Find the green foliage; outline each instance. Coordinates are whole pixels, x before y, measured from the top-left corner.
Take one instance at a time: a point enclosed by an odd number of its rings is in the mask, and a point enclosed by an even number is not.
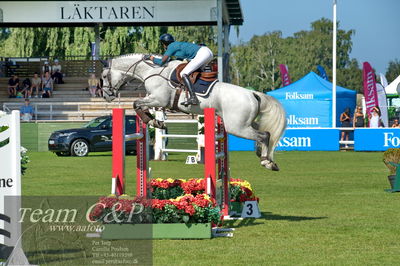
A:
[[[0,141],[0,148],[4,146],[9,143],[9,139],[8,138],[2,141]],[[0,132],[2,132],[8,129],[10,127],[6,126],[0,126]]]
[[[392,120],[396,118],[396,107],[392,106],[388,107],[388,116],[389,120]]]
[[[28,163],[30,162],[29,157],[26,153],[26,150],[21,152],[21,174],[23,175],[25,174],[28,167],[27,166]]]
[[[236,84],[246,87],[249,86],[257,88],[260,91],[266,91],[273,90],[280,87],[282,83],[279,71],[279,64],[287,64],[289,68],[290,74],[292,81],[298,80],[318,65],[324,66],[327,70],[328,77],[331,73],[330,68],[332,64],[332,22],[327,19],[323,18],[311,23],[311,30],[296,32],[292,37],[283,38],[280,31],[271,32],[261,36],[255,36],[247,43],[236,46],[232,48],[231,80]],[[359,83],[361,79],[360,73],[361,73],[356,60],[350,60],[350,54],[352,47],[351,37],[354,33],[354,30],[347,31],[339,29],[337,35],[337,57],[338,79],[338,84],[355,90],[359,88]]]
[[[65,27],[49,28],[39,28],[0,28],[0,55],[7,57],[28,57],[53,56],[61,58],[65,56],[79,56],[85,58],[89,58],[91,54],[91,42],[95,42],[95,35],[94,28],[88,27],[79,27],[69,28]],[[106,57],[130,53],[154,53],[159,54],[163,52],[163,48],[159,43],[159,36],[163,33],[169,32],[175,36],[176,40],[181,41],[186,41],[198,43],[206,43],[216,53],[216,40],[215,27],[211,26],[189,27],[178,26],[172,27],[108,27],[100,27],[100,54]]]
[[[390,83],[400,75],[400,61],[399,59],[395,59],[392,61],[390,61],[386,72],[386,77],[389,83]]]
[[[399,164],[400,162],[400,148],[391,148],[387,150],[386,150],[383,155],[383,161],[386,166],[389,170],[390,171],[390,175],[395,175],[396,173],[396,167],[390,164],[390,162],[392,163]]]
[[[152,196],[153,199],[167,200],[168,199],[174,199],[178,197],[182,196],[185,194],[183,189],[179,186],[175,186],[177,187],[171,187],[167,189],[158,187],[153,187]]]

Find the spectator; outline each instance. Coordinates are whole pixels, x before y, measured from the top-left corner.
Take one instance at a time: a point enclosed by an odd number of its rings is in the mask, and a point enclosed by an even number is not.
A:
[[[48,98],[52,96],[53,89],[53,81],[51,77],[49,72],[45,72],[45,74],[43,78],[42,79],[42,98]]]
[[[372,128],[378,128],[382,126],[382,123],[380,118],[381,114],[380,109],[378,106],[374,106],[376,107],[373,107],[370,115],[369,116],[369,127]]]
[[[100,82],[99,81],[96,77],[95,74],[91,74],[90,78],[88,80],[88,87],[91,97],[96,97],[98,88],[100,86]]]
[[[43,78],[46,72],[52,73],[52,69],[51,66],[50,66],[48,61],[46,61],[45,60],[44,65],[42,68],[42,78]]]
[[[400,126],[398,119],[395,119],[393,124],[392,127],[393,128],[399,128]]]
[[[36,98],[38,98],[39,94],[39,93],[41,90],[41,83],[42,79],[40,78],[38,73],[36,72],[35,72],[31,82],[32,84],[30,92],[30,95],[32,95],[32,98],[36,90]]]
[[[34,114],[34,112],[33,108],[30,104],[30,100],[29,99],[25,99],[24,105],[20,108],[20,112],[21,120],[24,121],[31,121]]]
[[[55,59],[54,61],[54,65],[52,67],[52,77],[54,81],[55,84],[63,84],[63,75],[61,71],[62,68],[60,64],[58,59]]]
[[[17,94],[17,90],[19,89],[19,80],[17,75],[15,74],[16,75],[12,75],[8,82],[8,90],[9,98],[15,98]]]
[[[29,78],[25,78],[27,79],[24,79],[22,83],[22,87],[21,92],[24,98],[27,99],[25,98],[30,98],[31,96],[32,91],[31,87],[31,82]]]
[[[353,127],[364,127],[365,125],[364,115],[362,111],[362,107],[358,106],[356,109],[356,111],[353,118]]]
[[[346,108],[342,114],[340,116],[341,127],[343,128],[347,128],[351,127],[350,108]],[[349,137],[349,133],[347,130],[343,130],[341,134],[341,141],[345,141],[344,140],[348,141]],[[345,148],[348,148],[348,146],[349,145],[345,144]]]
[[[101,78],[99,81],[99,85],[97,89],[97,94],[99,97],[103,97],[103,91],[102,89],[103,85],[103,81]]]

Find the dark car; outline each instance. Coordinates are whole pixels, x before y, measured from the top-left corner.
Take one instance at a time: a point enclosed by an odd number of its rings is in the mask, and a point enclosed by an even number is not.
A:
[[[90,152],[112,151],[112,121],[111,116],[103,116],[94,119],[81,128],[62,130],[53,132],[48,141],[48,150],[54,152],[59,156],[86,156]],[[132,134],[136,133],[136,116],[132,115],[125,115],[125,128],[126,134]],[[126,141],[126,145],[125,147],[126,153],[131,153],[136,154],[136,140]]]

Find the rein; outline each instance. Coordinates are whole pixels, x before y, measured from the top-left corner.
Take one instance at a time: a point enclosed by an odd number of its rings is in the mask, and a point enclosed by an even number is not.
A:
[[[125,81],[128,73],[133,68],[132,74],[135,75],[136,67],[137,69],[138,64],[142,62],[146,63],[146,64],[151,67],[153,68],[157,67],[153,64],[149,63],[145,60],[143,55],[142,59],[141,59],[134,63],[127,69],[123,75],[123,77],[119,80],[115,86],[111,86],[111,68],[110,66],[107,74],[107,78],[109,86],[108,87],[116,91],[120,88]],[[153,77],[160,77],[169,82],[172,83],[177,86],[181,84],[177,83],[170,79],[161,75],[162,73],[166,68],[166,66],[164,66],[159,73],[154,74],[150,75],[142,80],[142,82],[137,86],[135,90],[136,90],[142,86],[147,80]]]

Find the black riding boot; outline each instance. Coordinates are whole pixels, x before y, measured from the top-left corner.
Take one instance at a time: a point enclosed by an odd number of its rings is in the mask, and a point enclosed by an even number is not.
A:
[[[182,103],[181,104],[185,105],[183,106],[194,105],[198,105],[199,103],[198,99],[197,99],[196,95],[193,91],[193,86],[188,76],[189,75],[184,74],[182,77],[183,81],[189,92],[190,96],[190,98],[186,101]]]

